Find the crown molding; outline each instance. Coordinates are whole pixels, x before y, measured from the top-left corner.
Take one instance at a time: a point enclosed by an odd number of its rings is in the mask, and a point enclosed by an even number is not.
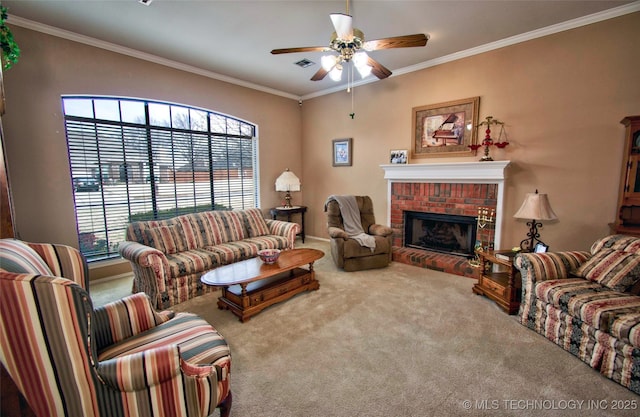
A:
[[[28,29],[106,50],[184,71],[244,87],[292,99],[299,100],[299,96],[227,76],[182,63],[115,44],[61,29],[19,17],[10,15],[7,21],[11,24]]]
[[[466,50],[458,52],[394,71],[391,77],[405,74],[480,54],[535,39],[592,24],[640,11],[640,0],[636,2],[614,8],[601,12],[589,15],[514,36]]]

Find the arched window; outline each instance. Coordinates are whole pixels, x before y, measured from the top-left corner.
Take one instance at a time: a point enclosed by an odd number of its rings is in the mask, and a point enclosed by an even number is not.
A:
[[[257,150],[256,127],[248,122],[207,110],[178,104],[130,98],[73,96],[62,96],[75,207],[80,251],[91,261],[118,257],[118,244],[125,239],[125,231],[129,222],[138,220],[161,219],[192,212],[256,207],[258,201]]]

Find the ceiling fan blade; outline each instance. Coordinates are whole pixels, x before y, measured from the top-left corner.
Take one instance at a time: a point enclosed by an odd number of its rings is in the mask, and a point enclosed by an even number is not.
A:
[[[426,34],[414,34],[412,35],[408,35],[386,38],[368,41],[365,41],[362,48],[367,51],[373,51],[383,49],[410,47],[421,47],[426,45],[429,38]]]
[[[311,79],[313,81],[319,81],[325,78],[329,71],[328,71],[321,67],[313,76]]]
[[[332,50],[328,47],[316,46],[318,47],[303,47],[289,48],[275,49],[271,51],[271,54],[283,54],[287,53],[308,52],[321,52],[330,51]]]
[[[368,56],[367,64],[372,67],[372,71],[371,72],[379,79],[384,79],[392,75],[392,72],[381,64],[372,58]]]
[[[344,14],[331,14],[330,16],[337,35],[339,39],[346,40],[351,40],[353,36],[352,16]]]

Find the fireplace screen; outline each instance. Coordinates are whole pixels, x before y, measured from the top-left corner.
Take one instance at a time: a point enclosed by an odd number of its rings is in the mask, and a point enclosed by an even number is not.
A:
[[[463,216],[446,214],[404,211],[404,245],[408,247],[470,257],[474,256],[474,249],[476,237],[476,218],[471,216]]]

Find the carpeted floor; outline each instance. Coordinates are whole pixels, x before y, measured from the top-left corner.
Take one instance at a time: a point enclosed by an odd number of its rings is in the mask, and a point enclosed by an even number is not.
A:
[[[378,270],[345,273],[334,266],[327,242],[308,238],[304,246],[322,249],[326,255],[314,265],[321,289],[301,294],[283,303],[274,305],[243,324],[228,311],[217,310],[217,293],[200,297],[175,307],[174,311],[188,311],[201,315],[225,336],[233,353],[232,388],[234,398],[232,413],[233,417],[386,416],[640,416],[640,396],[605,378],[575,357],[517,322],[514,316],[508,316],[489,300],[471,293],[474,280],[397,263]],[[130,278],[92,284],[91,295],[97,305],[130,292]]]

